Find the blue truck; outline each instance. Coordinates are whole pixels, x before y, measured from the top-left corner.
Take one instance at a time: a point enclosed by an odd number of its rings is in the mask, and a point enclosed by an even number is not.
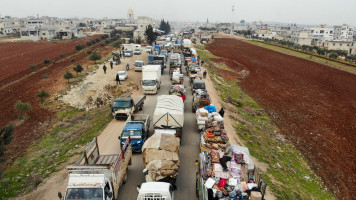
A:
[[[125,143],[126,139],[130,136],[131,140],[132,151],[139,152],[141,152],[143,144],[146,140],[148,138],[149,132],[150,123],[149,119],[149,115],[143,114],[134,114],[129,116],[122,131],[121,136],[119,136],[120,143],[121,149]]]

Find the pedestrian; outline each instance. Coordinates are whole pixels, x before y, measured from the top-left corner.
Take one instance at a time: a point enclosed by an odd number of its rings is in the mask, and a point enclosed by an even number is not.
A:
[[[228,171],[227,164],[225,164],[229,161],[231,161],[232,157],[232,148],[229,142],[227,142],[225,148],[224,156],[223,157],[219,159],[220,163],[223,168],[223,171]]]
[[[203,73],[203,78],[206,78],[207,73],[206,69]]]
[[[106,68],[105,63],[103,67],[104,73],[105,74],[106,74],[107,66]]]
[[[116,79],[115,77],[117,85],[120,84],[121,85],[120,79],[118,74],[116,74]]]
[[[224,117],[224,109],[222,107],[219,112],[219,114],[222,116],[220,117]]]
[[[113,68],[113,63],[114,62],[110,61],[110,66],[112,70]]]
[[[200,60],[200,56],[198,54],[197,59],[198,57],[198,63]]]
[[[130,67],[129,63],[127,63],[126,68],[127,71],[129,71],[129,67]]]
[[[125,54],[122,50],[123,60],[125,58]]]
[[[205,61],[201,60],[201,66],[203,66],[204,62]]]

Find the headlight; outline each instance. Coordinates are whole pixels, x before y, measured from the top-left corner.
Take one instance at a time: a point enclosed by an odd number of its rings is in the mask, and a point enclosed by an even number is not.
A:
[[[141,142],[142,141],[138,141],[137,144],[140,144]]]

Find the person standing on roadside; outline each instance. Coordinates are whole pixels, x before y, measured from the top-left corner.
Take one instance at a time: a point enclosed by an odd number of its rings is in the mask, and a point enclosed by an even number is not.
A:
[[[113,68],[113,63],[114,62],[110,61],[110,66],[112,70]]]
[[[201,66],[203,66],[204,62],[205,61],[201,60]]]
[[[220,117],[224,117],[224,109],[222,107],[219,112],[219,114],[222,116]]]
[[[104,74],[106,74],[107,66],[106,68],[105,63],[103,67]]]
[[[120,84],[121,85],[120,79],[118,74],[116,74],[116,79],[115,77],[117,85]]]
[[[206,78],[207,73],[206,69],[203,73],[203,78]]]

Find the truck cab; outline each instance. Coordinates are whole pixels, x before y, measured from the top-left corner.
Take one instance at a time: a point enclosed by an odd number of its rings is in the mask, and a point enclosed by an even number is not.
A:
[[[112,199],[113,195],[113,189],[109,179],[103,174],[70,174],[69,177],[68,186],[65,193],[64,200],[77,199],[88,199],[105,200]]]
[[[203,80],[199,80],[195,79],[192,84],[192,93],[193,95],[195,91],[199,89],[204,91],[205,90],[206,90],[205,82]]]
[[[155,199],[164,200],[174,200],[174,190],[173,186],[169,183],[163,182],[146,182],[148,183],[143,183],[139,189],[138,187],[138,191],[139,193],[137,199],[138,200],[157,200]]]
[[[121,148],[124,146],[127,139],[130,136],[131,140],[132,151],[138,152],[142,152],[142,147],[147,138],[149,134],[149,115],[141,114],[136,114],[134,115],[130,115],[127,120],[123,129],[123,130],[120,137],[119,135],[120,144]]]
[[[138,110],[142,110],[143,108],[144,101],[146,98],[146,96],[139,98],[133,99],[130,95],[128,96],[123,96],[115,99],[112,105],[111,106],[112,114],[115,119],[127,119],[128,116]]]
[[[135,69],[135,71],[142,71],[142,67],[144,64],[144,62],[142,61],[135,61],[134,67]]]

